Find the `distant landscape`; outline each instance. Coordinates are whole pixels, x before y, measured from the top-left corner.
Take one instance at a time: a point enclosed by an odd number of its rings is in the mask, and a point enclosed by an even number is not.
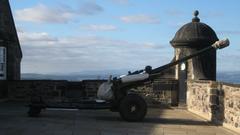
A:
[[[111,74],[113,77],[117,77],[119,76],[127,73],[126,71],[118,70],[114,71],[100,71],[82,72],[78,73],[60,74],[41,74],[27,73],[23,73],[22,76],[22,80],[65,80],[74,81],[89,80],[93,80],[98,79],[102,80],[103,79],[107,79]],[[217,75],[217,80],[220,81],[231,83],[240,83],[240,71],[238,72],[218,72]]]
[[[93,80],[100,79],[100,80],[109,78],[110,74],[111,75],[114,77],[119,77],[117,76],[125,74],[128,72],[124,70],[106,70],[102,71],[98,70],[100,71],[86,71],[82,72],[66,73],[60,73],[44,74],[26,73],[22,73],[21,78],[22,76],[22,80],[63,80],[74,81],[89,80]]]
[[[240,71],[230,71],[228,72],[218,72],[217,75],[217,80],[219,81],[231,83],[236,83],[240,84]]]

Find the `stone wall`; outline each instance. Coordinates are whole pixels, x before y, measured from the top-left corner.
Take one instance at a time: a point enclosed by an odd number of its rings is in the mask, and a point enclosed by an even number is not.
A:
[[[239,134],[240,132],[240,85],[235,85],[223,83],[222,85],[222,89],[224,92],[224,97],[219,100],[224,100],[224,104],[222,104],[222,108],[224,109],[224,122],[223,124],[224,126],[234,130],[238,131]]]
[[[187,97],[187,104],[188,110],[198,115],[203,117],[208,120],[224,126],[225,127],[240,133],[240,85],[236,84],[231,84],[219,82],[209,81],[188,81],[187,86],[188,84]]]
[[[200,115],[205,118],[209,120],[211,120],[211,111],[209,97],[210,93],[209,92],[210,82],[200,81],[188,81],[187,86],[187,104],[188,110],[189,110]]]
[[[83,98],[95,98],[96,96],[97,90],[100,84],[107,80],[88,80],[75,82],[71,82],[62,80],[22,80],[20,81],[6,81],[7,85],[8,97],[9,100],[16,101],[29,101],[32,94],[33,95],[41,95],[44,99],[46,101],[54,101],[52,102],[61,101],[70,101],[68,100],[75,101],[80,100]]]
[[[29,101],[31,96],[31,95],[35,94],[36,95],[41,95],[45,100],[49,100],[56,101],[60,100],[60,98],[62,94],[67,88],[67,81],[59,81],[41,80],[35,80],[33,81],[9,81],[8,84],[8,99],[13,101]]]
[[[21,65],[22,53],[16,29],[10,6],[8,0],[0,0],[0,40],[2,40],[2,42],[0,42],[0,46],[6,47],[7,51],[7,80],[19,80],[20,78],[20,71]]]
[[[145,85],[137,88],[139,94],[143,96],[149,105],[157,105],[161,104],[168,105],[177,105],[177,98],[178,82],[177,80],[167,79],[159,79],[152,82],[146,82]]]
[[[87,80],[72,82],[62,80],[22,80],[20,81],[0,81],[1,88],[5,88],[0,90],[0,97],[5,94],[5,98],[14,101],[29,101],[32,94],[33,95],[41,95],[44,99],[44,101],[53,102],[62,102],[60,101],[66,102],[70,101],[75,102],[87,98],[96,99],[97,95],[97,91],[100,84],[107,80]],[[147,82],[142,86],[136,88],[138,93],[142,95],[146,100],[149,105],[157,105],[162,104],[173,105],[177,105],[177,97],[178,81],[169,79],[159,79],[152,82]]]

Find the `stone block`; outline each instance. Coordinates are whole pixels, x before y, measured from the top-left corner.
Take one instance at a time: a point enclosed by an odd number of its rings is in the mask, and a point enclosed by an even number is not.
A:
[[[218,89],[211,89],[213,88],[209,89],[209,94],[214,95],[218,95]]]

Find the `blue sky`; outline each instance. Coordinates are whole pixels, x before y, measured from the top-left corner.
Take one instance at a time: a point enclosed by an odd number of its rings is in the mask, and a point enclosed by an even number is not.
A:
[[[147,65],[157,67],[170,62],[174,55],[174,51],[169,42],[174,36],[177,30],[183,25],[191,21],[193,17],[193,11],[197,9],[200,13],[199,18],[214,29],[220,39],[226,37],[230,38],[231,46],[226,49],[218,51],[218,71],[239,71],[240,63],[239,61],[240,57],[239,50],[240,52],[240,20],[239,10],[240,1],[236,0],[170,0],[73,0],[10,0],[11,5],[19,37],[24,55],[22,63],[22,73],[67,73],[98,70],[109,70],[113,69],[120,70],[135,70],[144,68]]]

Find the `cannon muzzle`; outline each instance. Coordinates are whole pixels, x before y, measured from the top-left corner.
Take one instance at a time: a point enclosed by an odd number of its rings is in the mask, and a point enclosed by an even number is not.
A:
[[[230,42],[229,39],[225,38],[227,39],[217,41],[211,46],[214,47],[216,49],[221,49],[226,47],[229,46]]]

